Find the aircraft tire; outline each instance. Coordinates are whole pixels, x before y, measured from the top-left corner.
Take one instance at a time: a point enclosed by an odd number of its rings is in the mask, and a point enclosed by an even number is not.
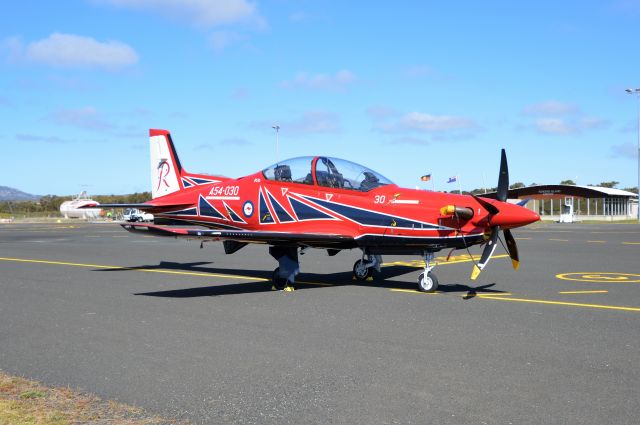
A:
[[[286,288],[287,284],[287,279],[285,278],[281,278],[279,275],[279,267],[274,270],[272,277],[272,279],[273,287],[277,290],[283,290]]]
[[[373,268],[363,268],[364,262],[361,258],[355,262],[353,268],[353,275],[356,280],[364,281],[373,276]]]
[[[438,280],[433,272],[428,272],[425,280],[425,273],[421,273],[418,278],[417,283],[417,289],[421,292],[432,293],[436,291],[438,286]]]

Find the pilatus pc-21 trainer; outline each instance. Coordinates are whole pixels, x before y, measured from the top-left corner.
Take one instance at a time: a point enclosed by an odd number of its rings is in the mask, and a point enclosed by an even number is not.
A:
[[[471,279],[475,279],[489,262],[502,232],[506,249],[516,270],[519,264],[517,245],[510,230],[540,220],[537,214],[522,206],[506,202],[509,182],[506,154],[502,151],[496,200],[469,195],[460,195],[401,188],[371,169],[342,159],[320,156],[300,157],[279,162],[253,174],[235,179],[211,175],[188,173],[182,166],[168,131],[151,129],[150,136],[152,199],[144,204],[112,204],[99,207],[134,207],[175,223],[200,226],[193,228],[126,223],[121,225],[130,232],[222,242],[226,254],[234,254],[249,243],[269,245],[269,254],[277,260],[279,265],[273,272],[273,286],[278,289],[290,289],[299,271],[298,252],[308,248],[325,249],[331,257],[342,250],[358,248],[363,255],[353,266],[353,276],[364,281],[380,268],[382,255],[420,255],[425,261],[424,271],[418,277],[417,290],[431,293],[439,286],[434,271],[434,254],[444,249],[457,250],[485,244],[480,259],[474,263]]]

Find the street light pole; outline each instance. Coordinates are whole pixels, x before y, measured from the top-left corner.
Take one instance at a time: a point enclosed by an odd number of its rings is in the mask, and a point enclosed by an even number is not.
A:
[[[640,220],[640,88],[633,89],[629,88],[624,91],[630,94],[635,94],[637,99],[637,150],[638,172],[638,201],[637,216],[639,222]]]
[[[279,132],[280,126],[276,124],[277,125],[272,126],[272,127],[276,132],[276,162],[280,161],[279,160]]]

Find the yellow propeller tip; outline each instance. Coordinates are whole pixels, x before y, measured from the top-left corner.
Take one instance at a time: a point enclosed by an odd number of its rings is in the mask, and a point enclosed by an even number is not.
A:
[[[517,270],[519,269],[519,265],[520,265],[519,261],[515,260],[512,259],[512,263],[514,270],[518,271]]]
[[[475,264],[474,267],[470,277],[471,280],[476,280],[479,275],[481,271]]]

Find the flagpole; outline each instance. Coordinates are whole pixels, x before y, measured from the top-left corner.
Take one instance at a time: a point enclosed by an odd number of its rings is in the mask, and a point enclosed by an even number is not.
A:
[[[456,177],[456,178],[458,182],[459,188],[459,194],[462,195],[461,184],[460,178],[458,174]]]

